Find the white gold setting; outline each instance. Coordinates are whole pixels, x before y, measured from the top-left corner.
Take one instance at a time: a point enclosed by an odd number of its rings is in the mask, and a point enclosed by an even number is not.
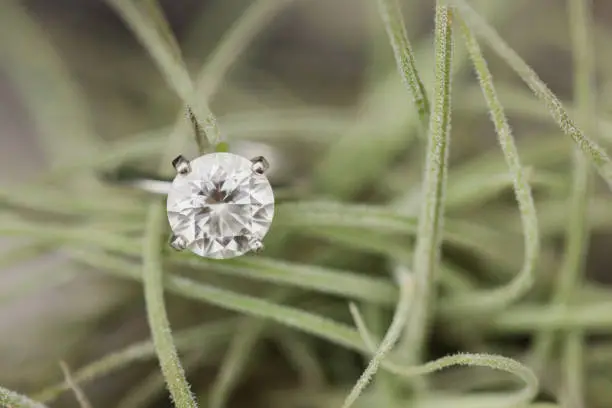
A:
[[[167,204],[168,218],[173,234],[170,240],[170,247],[179,250],[187,249],[200,256],[216,259],[225,259],[240,256],[250,251],[258,252],[263,249],[262,241],[272,222],[274,211],[274,197],[271,185],[264,173],[269,167],[267,160],[260,156],[250,160],[232,153],[210,153],[189,161],[180,155],[172,162],[177,174],[168,191]]]

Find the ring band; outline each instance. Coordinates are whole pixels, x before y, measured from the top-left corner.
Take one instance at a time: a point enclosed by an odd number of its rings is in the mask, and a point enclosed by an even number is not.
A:
[[[171,187],[171,182],[167,181],[148,179],[137,179],[124,183],[130,186],[150,193],[162,195],[168,195]]]
[[[111,172],[105,173],[102,178],[106,182],[113,184],[125,186],[153,194],[162,195],[167,195],[170,190],[172,183],[170,179],[165,179],[156,175],[151,173],[147,173],[133,167],[126,165],[115,169]],[[242,141],[232,142],[232,148],[229,152],[246,157],[251,157],[261,155],[265,157],[274,164],[273,168],[266,172],[268,178],[274,187],[281,187],[286,184],[289,175],[293,172],[290,163],[287,162],[276,148],[266,144],[258,142]]]

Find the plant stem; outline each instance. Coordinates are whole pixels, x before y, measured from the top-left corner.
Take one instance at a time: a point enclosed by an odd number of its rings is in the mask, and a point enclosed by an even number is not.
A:
[[[410,312],[410,308],[413,295],[414,285],[411,275],[402,267],[398,267],[398,279],[400,287],[400,296],[396,306],[392,321],[384,336],[382,341],[376,350],[368,365],[350,392],[345,399],[342,408],[350,408],[357,400],[377,372],[380,366],[391,351],[400,337],[403,329],[404,329]],[[352,303],[351,308],[357,308]]]
[[[175,405],[177,408],[197,407],[197,404],[188,384],[175,347],[165,306],[163,280],[163,273],[160,250],[163,244],[162,235],[162,228],[165,215],[165,209],[161,201],[150,205],[147,218],[146,233],[143,249],[143,281],[147,315],[152,337],[158,356],[162,372]]]
[[[539,386],[538,378],[531,369],[515,360],[500,355],[465,353],[460,353],[453,355],[448,355],[421,365],[414,365],[406,366],[393,362],[392,357],[382,362],[382,366],[390,372],[403,377],[414,377],[428,374],[452,366],[460,365],[478,367],[484,367],[507,372],[524,381],[525,385],[521,390],[508,393],[502,407],[522,407],[534,399],[538,392]],[[351,307],[351,314],[360,335],[367,348],[374,354],[376,348],[376,342],[371,332],[366,325],[364,320],[356,307]]]
[[[78,403],[81,408],[93,408],[87,397],[83,391],[79,386],[73,379],[68,366],[63,360],[60,364],[61,369],[64,375],[65,381],[72,390]]]
[[[512,132],[494,86],[492,77],[478,43],[466,23],[458,17],[468,51],[472,60],[493,123],[509,170],[520,212],[524,238],[524,260],[521,270],[509,283],[498,288],[481,292],[474,292],[450,301],[446,307],[455,310],[501,310],[521,297],[532,287],[534,280],[534,272],[540,252],[540,244],[538,224],[536,210],[526,169],[522,166]]]
[[[576,288],[580,284],[589,243],[588,209],[591,195],[591,177],[588,159],[576,148],[573,155],[572,189],[568,205],[570,210],[566,231],[564,257],[552,302],[568,308]],[[571,0],[568,4],[568,14],[570,25],[573,50],[574,82],[574,91],[579,119],[588,133],[596,133],[595,94],[594,86],[595,68],[593,46],[591,4],[590,0]],[[563,333],[562,340],[563,392],[562,397],[567,405],[575,408],[584,406],[583,387],[583,331],[577,328]],[[540,333],[536,338],[534,354],[538,368],[544,368],[551,354],[555,331],[548,330]]]
[[[426,127],[430,112],[429,104],[424,85],[417,70],[414,55],[406,30],[400,7],[397,0],[378,0],[379,12],[384,23],[389,40],[393,49],[398,70],[404,84],[408,89],[412,95],[422,124]]]
[[[439,1],[436,7],[435,28],[435,80],[433,110],[430,120],[422,198],[413,268],[415,286],[411,312],[401,347],[407,355],[409,365],[418,362],[422,353],[423,344],[427,335],[428,315],[431,304],[436,271],[439,265],[442,226],[444,215],[444,197],[446,188],[449,146],[450,142],[451,100],[451,66],[453,46],[452,31],[452,15],[450,7],[441,5]]]

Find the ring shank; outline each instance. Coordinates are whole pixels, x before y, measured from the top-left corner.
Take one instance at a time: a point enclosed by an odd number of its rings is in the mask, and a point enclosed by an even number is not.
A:
[[[156,180],[150,179],[136,179],[131,181],[125,182],[125,184],[151,193],[163,195],[166,195],[170,192],[171,182],[167,181]]]

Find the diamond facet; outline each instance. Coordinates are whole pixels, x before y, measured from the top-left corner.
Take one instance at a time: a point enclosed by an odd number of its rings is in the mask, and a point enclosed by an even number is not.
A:
[[[185,174],[178,174],[173,181],[167,200],[168,219],[174,235],[183,239],[188,249],[200,256],[217,259],[224,259],[236,257],[261,246],[261,242],[270,227],[274,213],[274,198],[272,189],[265,175],[253,171],[253,162],[243,157],[229,153],[213,153],[196,158],[189,163],[191,171]]]

